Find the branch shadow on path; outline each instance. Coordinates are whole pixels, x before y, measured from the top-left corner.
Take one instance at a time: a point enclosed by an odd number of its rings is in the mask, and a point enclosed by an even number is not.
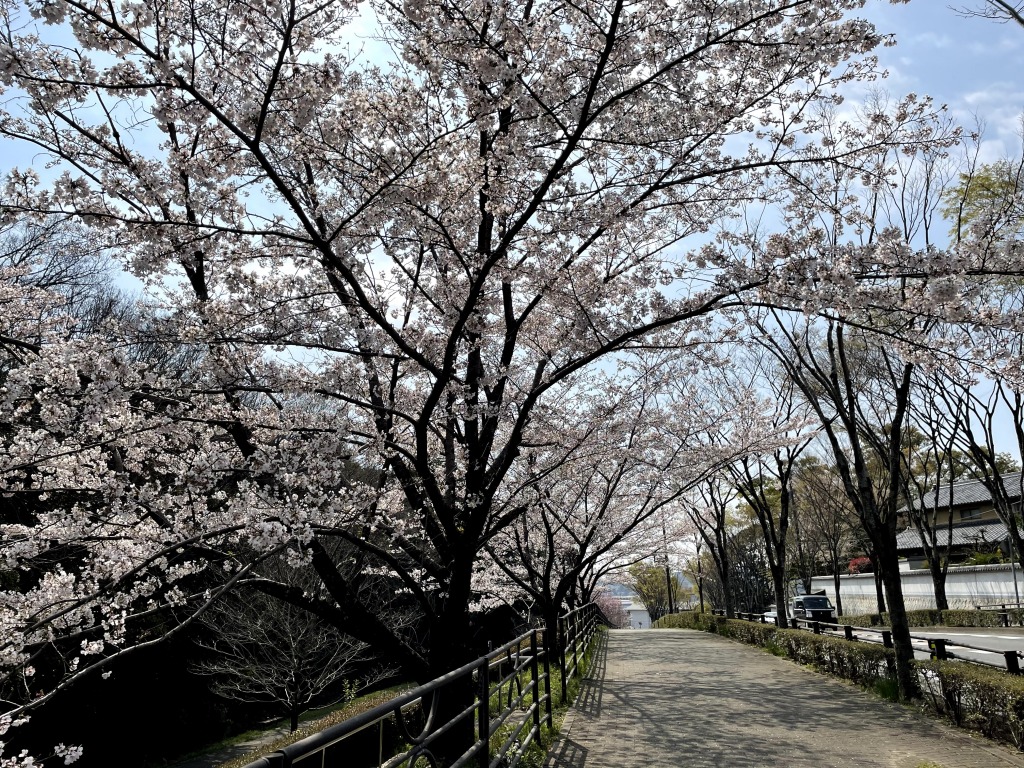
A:
[[[735,768],[849,766],[864,768],[914,768],[931,760],[944,768],[1024,766],[1024,758],[927,718],[914,711],[873,697],[858,689],[752,648],[715,636],[683,630],[658,630],[646,632],[612,632],[583,688],[562,738],[549,755],[545,768],[650,768],[683,766]]]

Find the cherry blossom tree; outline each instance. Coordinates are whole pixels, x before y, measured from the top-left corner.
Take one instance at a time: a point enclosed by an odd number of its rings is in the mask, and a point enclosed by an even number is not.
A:
[[[622,363],[616,377],[600,376],[589,382],[572,407],[539,407],[534,419],[550,421],[549,445],[530,445],[530,458],[522,482],[536,500],[518,524],[510,526],[487,547],[493,560],[534,603],[549,627],[565,605],[576,606],[593,593],[600,578],[653,557],[666,565],[670,546],[686,536],[690,527],[679,503],[691,488],[745,451],[764,450],[780,439],[771,422],[763,420],[756,398],[709,398],[688,384],[685,370],[711,363],[721,352],[702,354],[699,361],[677,351]],[[709,423],[729,438],[710,443],[706,434]],[[702,377],[691,372],[689,382]]]
[[[839,322],[830,322],[820,337],[805,321],[792,325],[776,323],[773,335],[765,337],[815,413],[828,443],[845,491],[873,548],[886,592],[897,659],[897,674],[901,696],[912,699],[916,686],[912,665],[913,651],[906,619],[896,545],[898,514],[902,499],[904,463],[902,449],[913,365],[880,345],[866,346],[871,342]],[[890,375],[884,380],[874,375],[863,376],[863,367],[856,364],[858,349],[879,355],[881,367]]]
[[[711,331],[716,314],[753,296],[801,308],[847,300],[849,281],[890,268],[922,269],[916,253],[872,248],[854,263],[839,257],[814,291],[799,247],[749,255],[730,237],[686,247],[752,199],[789,193],[773,182],[826,167],[873,174],[884,150],[935,142],[931,104],[911,97],[890,115],[870,109],[862,122],[838,127],[827,117],[842,85],[877,75],[870,50],[887,39],[853,14],[861,0],[769,0],[765,2],[430,2],[368,6],[393,60],[373,62],[350,48],[354,4],[298,0],[272,5],[0,0],[0,134],[47,158],[48,170],[12,169],[4,188],[6,219],[59,216],[78,221],[149,288],[155,334],[165,346],[194,352],[187,377],[131,356],[116,337],[38,338],[37,312],[6,319],[3,342],[16,364],[4,391],[3,492],[60,502],[3,523],[5,566],[25,579],[5,596],[0,661],[7,676],[21,676],[37,654],[67,640],[61,680],[14,704],[11,717],[143,641],[131,628],[136,619],[171,604],[198,612],[253,573],[261,560],[282,553],[316,570],[328,597],[313,598],[269,578],[255,586],[342,627],[421,680],[475,656],[472,608],[486,581],[478,559],[488,543],[520,521],[533,502],[532,489],[516,482],[531,446],[548,441],[538,407],[574,393],[576,380],[599,361],[630,348],[681,347]],[[366,582],[383,578],[421,609],[422,627],[392,626],[366,598]],[[51,299],[6,281],[0,301],[36,306]],[[336,539],[358,548],[359,556],[341,562],[332,555]]]

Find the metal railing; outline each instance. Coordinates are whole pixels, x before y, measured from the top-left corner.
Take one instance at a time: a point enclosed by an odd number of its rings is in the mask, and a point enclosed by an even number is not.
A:
[[[965,656],[949,649],[953,647],[1001,656],[1007,673],[1021,675],[1020,659],[1024,659],[1024,654],[1018,651],[987,648],[948,639],[911,635],[911,639],[926,643],[930,657],[941,661],[956,660],[983,666],[1000,666]],[[787,619],[794,630],[803,626],[817,634],[822,634],[822,630],[841,632],[847,641],[879,642],[886,648],[893,648],[891,630],[871,627],[863,627],[791,617]],[[740,619],[764,624],[768,622],[763,614],[736,612],[736,617]],[[868,640],[858,637],[856,633],[869,633],[880,636],[878,641]],[[713,610],[714,615],[725,615],[725,611]]]
[[[359,768],[374,764],[383,768],[426,765],[436,768],[461,768],[465,766],[514,768],[533,741],[540,741],[542,725],[552,726],[551,658],[543,645],[543,630],[534,629],[469,663],[370,710],[249,763],[245,768],[326,768],[330,766],[357,766],[352,753],[352,738],[376,727],[377,760],[359,764]],[[562,641],[559,662],[564,703],[568,680],[579,674],[580,665],[597,629],[597,610],[590,604],[560,617],[557,630]],[[442,714],[447,695],[457,702],[472,685],[472,699],[452,714]],[[394,731],[402,747],[395,752],[385,746],[385,726]],[[460,739],[458,730],[473,735]],[[453,741],[459,744],[451,756]]]
[[[999,618],[1001,627],[1007,628],[1011,625],[1010,616],[1012,611],[1019,611],[1024,607],[1024,603],[1020,602],[1004,602],[998,603],[979,604],[974,606],[976,610],[996,613]]]
[[[560,665],[562,673],[561,678],[561,695],[563,702],[566,698],[569,682],[579,674],[580,662],[596,631],[599,621],[599,613],[595,605],[589,604],[572,611],[558,620],[559,644],[561,651]]]

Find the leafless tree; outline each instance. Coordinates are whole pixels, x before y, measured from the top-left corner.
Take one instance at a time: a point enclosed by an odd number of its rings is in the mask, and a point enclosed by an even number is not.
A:
[[[1024,3],[1012,2],[1005,0],[985,0],[981,5],[973,7],[966,7],[956,8],[957,12],[964,16],[985,18],[997,21],[1001,23],[1012,22],[1024,27]]]
[[[290,719],[291,731],[296,731],[302,713],[313,707],[352,697],[360,690],[393,674],[392,670],[370,667],[366,644],[345,635],[319,617],[287,602],[274,599],[258,590],[251,589],[230,594],[203,616],[202,622],[210,636],[196,642],[210,653],[210,658],[195,664],[192,671],[213,677],[212,690],[223,697],[246,703],[271,705]],[[300,588],[315,588],[315,580],[282,563],[275,563],[272,567],[278,577]]]

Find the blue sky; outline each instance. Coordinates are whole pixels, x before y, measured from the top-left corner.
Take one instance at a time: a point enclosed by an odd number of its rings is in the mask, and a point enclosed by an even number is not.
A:
[[[947,104],[961,125],[972,127],[976,116],[985,123],[982,160],[990,161],[1019,153],[1018,120],[1024,105],[1024,28],[1014,24],[1002,24],[982,18],[965,18],[941,0],[913,0],[907,4],[893,5],[882,0],[869,0],[864,12],[880,31],[896,34],[897,46],[878,50],[879,61],[890,73],[884,87],[895,96],[910,92],[932,96],[937,103]],[[954,7],[969,5],[980,6],[982,0],[963,0]]]

